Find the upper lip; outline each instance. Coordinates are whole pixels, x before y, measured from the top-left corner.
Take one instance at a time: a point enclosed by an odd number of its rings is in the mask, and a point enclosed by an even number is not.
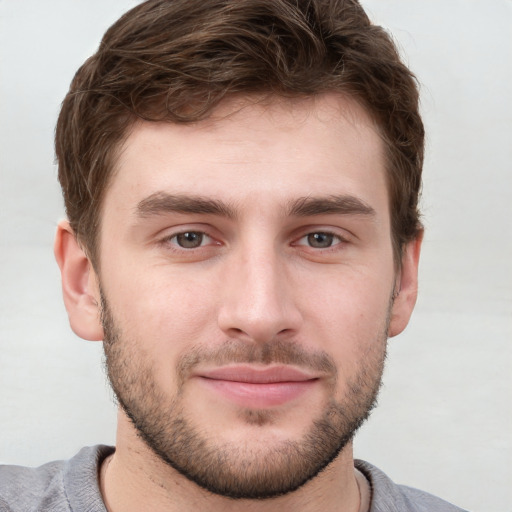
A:
[[[201,371],[196,374],[201,377],[210,379],[259,384],[263,384],[283,382],[299,382],[313,380],[318,377],[298,368],[283,365],[277,366],[257,367],[250,365],[233,365]]]

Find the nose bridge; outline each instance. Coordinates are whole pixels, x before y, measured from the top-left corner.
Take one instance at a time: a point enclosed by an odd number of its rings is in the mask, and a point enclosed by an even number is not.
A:
[[[284,258],[275,247],[272,240],[260,241],[254,241],[241,244],[231,257],[225,281],[225,291],[219,314],[219,326],[231,336],[243,336],[252,340],[261,342],[270,341],[278,335],[293,332],[298,326],[300,316],[295,306],[291,290],[291,283],[288,281]]]

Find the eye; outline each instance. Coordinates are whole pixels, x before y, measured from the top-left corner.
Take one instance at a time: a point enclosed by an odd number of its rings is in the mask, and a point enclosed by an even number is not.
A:
[[[327,232],[314,232],[306,235],[302,237],[298,240],[297,245],[301,245],[319,249],[327,249],[344,241],[340,236]]]
[[[210,237],[204,233],[197,231],[186,231],[188,232],[179,233],[171,237],[169,240],[172,244],[177,245],[184,249],[193,249],[198,248],[212,242]]]

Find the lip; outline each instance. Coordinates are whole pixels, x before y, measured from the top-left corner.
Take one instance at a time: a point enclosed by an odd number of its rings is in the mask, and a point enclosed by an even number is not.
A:
[[[260,384],[264,384],[284,382],[301,382],[311,380],[317,377],[297,368],[285,365],[266,367],[258,367],[247,365],[235,365],[206,370],[201,372],[200,376],[208,379],[230,381]]]
[[[259,409],[266,409],[280,406],[297,399],[313,387],[318,381],[318,377],[293,367],[287,366],[277,366],[260,368],[247,365],[236,365],[217,368],[200,372],[197,376],[202,384],[208,389],[225,400],[246,408]]]

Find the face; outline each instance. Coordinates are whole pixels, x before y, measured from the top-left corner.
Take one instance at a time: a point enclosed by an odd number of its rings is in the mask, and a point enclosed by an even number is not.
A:
[[[129,136],[117,164],[117,170],[105,198],[102,220],[99,279],[103,306],[102,316],[109,376],[120,403],[131,424],[158,457],[201,486],[221,495],[242,498],[270,497],[295,490],[334,460],[369,413],[379,388],[388,333],[394,322],[393,297],[398,281],[394,266],[382,142],[364,111],[349,100],[332,95],[308,100],[277,100],[269,104],[225,103],[210,120],[192,125],[140,123]]]

